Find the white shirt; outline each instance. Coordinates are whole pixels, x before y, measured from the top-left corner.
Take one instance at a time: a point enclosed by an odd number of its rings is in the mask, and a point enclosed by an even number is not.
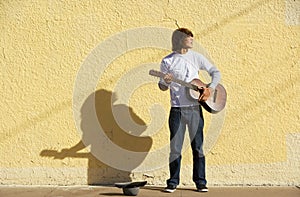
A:
[[[219,71],[214,65],[210,63],[208,59],[203,56],[203,55],[192,50],[188,50],[188,52],[184,54],[181,54],[174,52],[163,58],[160,68],[161,72],[168,73],[172,74],[174,78],[187,82],[191,82],[195,78],[199,79],[199,70],[205,70],[209,73],[212,78],[212,80],[208,87],[215,88],[219,82],[221,77]],[[166,84],[162,77],[159,82],[160,83],[170,88],[171,104],[172,107],[184,107],[188,106],[199,105],[198,101],[190,98],[186,87],[172,81],[171,84]]]

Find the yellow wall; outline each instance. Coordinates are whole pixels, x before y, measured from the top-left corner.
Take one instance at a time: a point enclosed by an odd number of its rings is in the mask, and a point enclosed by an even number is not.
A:
[[[1,65],[0,80],[1,87],[0,140],[0,184],[52,184],[56,185],[89,184],[104,184],[118,181],[146,179],[150,184],[164,184],[168,176],[167,158],[165,148],[168,144],[168,131],[167,120],[169,105],[169,93],[159,91],[156,83],[157,79],[149,77],[147,71],[150,67],[158,70],[160,59],[170,52],[169,34],[176,28],[175,20],[180,26],[190,28],[195,34],[196,50],[205,54],[215,63],[222,73],[222,84],[227,88],[228,98],[226,109],[221,113],[213,116],[205,112],[206,124],[207,177],[209,185],[300,185],[299,83],[300,71],[300,17],[299,13],[300,1],[283,0],[252,0],[240,2],[236,0],[220,1],[205,0],[181,1],[177,0],[163,1],[119,1],[115,0],[105,1],[64,1],[52,0],[44,1],[34,0],[30,1],[2,0],[0,4],[0,61]],[[190,149],[186,148],[183,153],[182,184],[192,185],[191,174],[192,159]],[[116,152],[99,135],[102,131],[122,151]],[[126,153],[138,156],[135,161],[121,159]],[[96,122],[101,123],[101,129],[98,129]]]

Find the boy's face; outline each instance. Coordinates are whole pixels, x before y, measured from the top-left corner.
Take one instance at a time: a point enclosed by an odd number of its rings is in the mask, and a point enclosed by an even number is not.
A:
[[[193,37],[191,36],[186,37],[183,41],[183,48],[188,49],[189,49],[193,47]]]

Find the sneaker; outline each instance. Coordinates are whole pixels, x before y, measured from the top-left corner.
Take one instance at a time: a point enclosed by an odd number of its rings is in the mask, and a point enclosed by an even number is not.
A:
[[[208,192],[208,187],[207,189],[206,185],[205,185],[201,184],[203,185],[198,185],[197,187],[197,191],[200,192]]]
[[[176,185],[168,185],[164,190],[164,192],[173,193],[176,189]]]

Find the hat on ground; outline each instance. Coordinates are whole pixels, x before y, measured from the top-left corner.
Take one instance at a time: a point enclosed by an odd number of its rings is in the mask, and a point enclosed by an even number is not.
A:
[[[129,182],[119,183],[115,183],[115,186],[119,188],[122,188],[123,190],[123,194],[129,196],[136,196],[138,194],[140,187],[144,186],[147,182],[148,181],[138,181],[134,182]]]

